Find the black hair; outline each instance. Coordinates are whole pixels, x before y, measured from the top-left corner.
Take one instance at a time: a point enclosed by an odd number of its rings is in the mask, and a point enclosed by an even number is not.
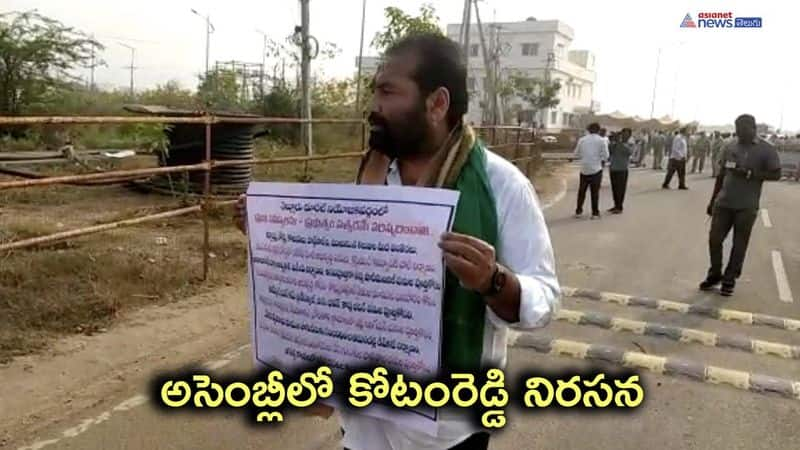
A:
[[[422,94],[423,98],[442,86],[449,91],[450,103],[447,115],[448,126],[452,128],[460,124],[468,109],[467,70],[460,46],[452,40],[442,35],[433,33],[424,33],[406,36],[388,48],[385,54],[387,57],[407,52],[413,52],[417,58],[417,63],[412,76]]]
[[[735,122],[738,123],[742,122],[743,123],[748,123],[753,125],[755,127],[756,123],[755,117],[749,114],[743,114],[739,116],[738,116]]]
[[[588,131],[593,134],[595,134],[599,133],[600,129],[600,125],[599,124],[595,122],[596,123],[590,123],[587,127],[587,131]]]

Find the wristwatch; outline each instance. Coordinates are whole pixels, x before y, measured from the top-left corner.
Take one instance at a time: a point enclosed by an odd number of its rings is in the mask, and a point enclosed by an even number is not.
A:
[[[490,284],[488,290],[481,295],[488,297],[494,296],[500,293],[504,287],[506,283],[507,279],[507,275],[504,268],[502,268],[499,264],[495,263],[495,269],[490,280]]]

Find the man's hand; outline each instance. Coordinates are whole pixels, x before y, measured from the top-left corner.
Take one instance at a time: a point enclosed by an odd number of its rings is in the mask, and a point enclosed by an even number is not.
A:
[[[438,246],[444,251],[444,258],[447,266],[459,280],[464,287],[478,292],[485,292],[489,290],[496,263],[496,256],[494,247],[478,238],[458,233],[444,233]]]
[[[246,225],[247,218],[246,209],[246,195],[243,194],[239,196],[235,205],[234,216],[234,224],[242,233],[247,234]]]

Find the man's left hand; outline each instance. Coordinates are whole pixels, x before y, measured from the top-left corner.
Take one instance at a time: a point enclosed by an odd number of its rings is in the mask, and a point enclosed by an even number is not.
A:
[[[464,287],[478,292],[485,292],[489,290],[496,265],[496,254],[493,246],[477,238],[459,233],[450,232],[443,234],[439,246],[443,250],[445,262],[447,266],[459,280]]]

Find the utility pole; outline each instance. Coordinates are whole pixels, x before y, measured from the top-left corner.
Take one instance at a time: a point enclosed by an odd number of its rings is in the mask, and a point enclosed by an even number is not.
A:
[[[91,54],[90,73],[90,77],[89,90],[94,92],[95,80],[95,69],[96,65],[95,60],[95,39],[93,34],[91,37]]]
[[[465,60],[465,64],[469,70],[469,60],[471,53],[470,45],[471,19],[471,9],[473,0],[465,0],[462,18],[462,22],[460,32],[460,42],[462,45]]]
[[[656,66],[655,72],[654,79],[653,89],[651,99],[651,105],[650,118],[652,119],[654,116],[654,109],[656,94],[658,75],[660,63],[661,53],[662,49],[660,47],[658,50]]]
[[[366,4],[366,0],[362,0],[362,17],[361,22],[360,43],[358,60],[357,79],[357,86],[355,110],[356,117],[360,117],[362,112],[360,110],[362,75],[362,64],[363,52],[364,38],[365,26]]]
[[[311,120],[310,87],[310,62],[311,58],[309,33],[310,21],[309,0],[300,0],[301,6],[301,32],[302,58],[301,62],[302,100],[302,119]],[[309,121],[303,124],[303,136],[308,156],[313,156],[313,151],[312,126]]]
[[[474,0],[474,4],[481,46],[482,53],[486,75],[486,82],[484,87],[490,110],[490,123],[494,125],[496,124],[495,104],[496,94],[493,75],[487,49],[485,37],[483,31],[483,26],[480,19],[479,9],[477,4],[477,0]]]
[[[501,38],[500,33],[502,28],[494,22],[490,28],[492,32],[491,47],[492,66],[494,87],[495,91],[492,100],[493,114],[495,118],[495,124],[504,124],[504,115],[501,105],[499,103],[499,85],[501,81],[500,66],[500,58],[504,53],[504,47],[501,42]]]
[[[547,53],[547,57],[544,75],[545,83],[549,89],[550,86],[551,76],[551,69],[555,61],[555,53],[551,51]],[[538,110],[539,118],[539,122],[540,128],[545,128],[544,124],[547,120],[547,116],[549,112],[549,109]]]
[[[267,34],[260,30],[256,30],[257,33],[261,34],[263,38],[262,55],[262,60],[260,72],[260,94],[262,98],[265,96],[265,76],[266,54],[267,48],[268,38]]]
[[[130,97],[134,99],[134,81],[135,59],[135,48],[126,44],[120,42],[119,45],[123,46],[127,48],[131,51],[131,58],[130,65],[123,68],[128,68],[130,71]]]

